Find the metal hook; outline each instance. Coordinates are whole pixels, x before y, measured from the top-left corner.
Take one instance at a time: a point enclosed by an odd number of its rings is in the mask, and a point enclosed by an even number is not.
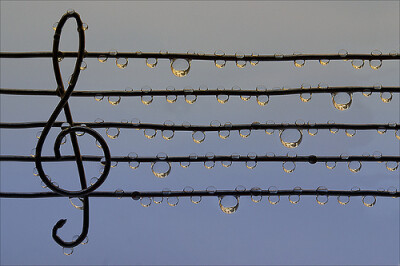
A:
[[[64,226],[64,225],[67,221],[67,219],[60,219],[54,226],[52,232],[52,236],[55,241],[61,246],[65,248],[72,248],[80,244],[84,241],[87,236],[89,228],[89,202],[88,197],[84,197],[83,200],[83,220],[82,231],[81,233],[76,240],[70,241],[72,242],[67,242],[61,239],[57,234],[58,230]]]

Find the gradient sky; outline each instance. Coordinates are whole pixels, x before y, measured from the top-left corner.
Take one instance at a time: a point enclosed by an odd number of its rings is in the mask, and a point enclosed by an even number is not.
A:
[[[1,199],[0,263],[6,265],[166,265],[215,264],[266,265],[342,264],[351,265],[391,265],[399,263],[399,200],[390,198],[378,198],[374,208],[365,207],[359,198],[352,198],[349,204],[341,206],[333,196],[325,206],[318,205],[313,196],[304,196],[296,206],[282,196],[280,203],[273,206],[265,198],[259,203],[254,203],[247,197],[241,198],[238,211],[230,216],[219,210],[218,198],[205,198],[197,206],[184,197],[175,208],[165,202],[145,208],[131,199],[90,199],[89,244],[75,248],[72,256],[65,256],[51,236],[51,228],[60,218],[68,218],[68,222],[59,232],[68,241],[81,230],[81,211],[72,207],[67,198],[47,199]],[[399,1],[347,1],[167,2],[122,2],[1,1],[1,51],[50,51],[54,32],[51,26],[69,9],[75,9],[89,28],[86,33],[86,51],[130,51],[157,52],[161,50],[172,52],[202,51],[208,54],[221,49],[227,54],[242,52],[246,54],[334,53],[344,48],[350,53],[369,53],[376,48],[386,54],[393,50],[399,51]],[[171,119],[176,125],[188,120],[191,124],[207,125],[213,120],[236,123],[249,123],[256,121],[294,122],[299,119],[324,123],[329,120],[346,123],[399,123],[399,97],[396,93],[390,103],[383,103],[377,94],[367,97],[355,92],[351,108],[341,112],[333,107],[330,95],[314,95],[309,103],[301,102],[298,95],[271,97],[267,106],[258,106],[254,97],[247,103],[234,96],[225,104],[218,103],[215,97],[201,97],[193,104],[187,104],[181,96],[174,105],[156,96],[152,104],[144,105],[137,98],[123,98],[118,106],[110,105],[106,99],[98,103],[92,98],[73,98],[69,101],[75,122],[93,122],[97,117],[109,122],[137,118],[144,122],[162,123]],[[88,68],[81,73],[75,90],[121,90],[127,87],[139,89],[147,85],[154,89],[165,89],[168,85],[180,89],[190,86],[195,89],[204,84],[210,88],[239,86],[247,90],[262,84],[268,87],[299,87],[303,82],[316,86],[321,82],[334,86],[371,86],[377,83],[388,86],[399,86],[400,62],[386,61],[380,70],[372,70],[366,61],[364,68],[356,70],[346,61],[332,61],[325,67],[314,61],[307,61],[304,67],[296,68],[292,62],[271,63],[266,62],[240,69],[231,61],[222,69],[215,68],[213,62],[193,61],[189,75],[183,78],[174,77],[166,60],[160,60],[154,69],[148,68],[143,59],[130,60],[126,69],[118,69],[112,59],[100,64],[96,59],[85,59]],[[182,190],[186,185],[201,190],[211,185],[219,189],[233,189],[237,186],[288,189],[300,186],[305,189],[315,189],[319,186],[350,190],[354,185],[364,189],[399,187],[399,171],[389,172],[382,163],[363,163],[360,173],[351,173],[345,164],[339,162],[334,170],[328,170],[322,162],[314,165],[299,163],[293,173],[285,174],[280,163],[260,163],[251,171],[241,163],[233,163],[229,169],[217,164],[211,171],[199,163],[184,169],[173,163],[171,174],[165,179],[155,178],[148,163],[133,171],[123,162],[113,169],[100,191],[126,190]],[[234,131],[226,141],[211,132],[201,144],[194,143],[189,132],[177,132],[171,141],[164,140],[159,132],[154,139],[144,138],[143,131],[123,130],[117,140],[108,139],[103,130],[98,130],[108,142],[113,155],[124,156],[133,151],[142,156],[154,156],[160,152],[175,155],[203,154],[210,152],[220,155],[256,153],[264,156],[268,151],[282,156],[290,151],[302,155],[358,155],[380,151],[385,155],[399,155],[399,142],[390,131],[382,136],[373,131],[358,132],[351,139],[342,131],[334,135],[323,129],[315,136],[309,136],[305,131],[300,147],[290,150],[281,144],[277,132],[270,136],[261,131],[254,131],[249,138],[243,139]],[[0,88],[56,89],[50,57],[45,59],[1,59]],[[47,121],[59,98],[35,96],[30,97],[0,95],[1,122]],[[47,191],[41,187],[39,178],[32,175],[33,163],[1,162],[0,191]],[[37,143],[36,134],[40,129],[1,130],[1,154],[29,155]],[[45,171],[62,186],[76,188],[79,184],[74,164],[44,164]],[[75,51],[78,46],[75,24],[69,20],[62,32],[60,50]],[[83,154],[100,153],[90,137],[84,136],[80,139]],[[64,81],[71,75],[74,59],[64,59],[61,64]],[[67,154],[72,152],[68,142],[61,152]],[[45,145],[45,153],[50,155],[51,139]],[[97,163],[89,169],[96,175],[99,167]],[[57,134],[58,130],[52,130],[49,139]],[[57,120],[65,120],[63,113]]]

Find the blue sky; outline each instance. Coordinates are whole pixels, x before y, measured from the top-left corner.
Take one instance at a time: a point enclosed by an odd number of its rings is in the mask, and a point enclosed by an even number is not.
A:
[[[219,210],[218,198],[204,198],[199,205],[182,198],[176,207],[170,207],[165,202],[145,208],[131,199],[90,199],[89,243],[75,248],[72,256],[66,256],[51,237],[51,228],[60,218],[68,218],[68,222],[59,232],[67,241],[80,232],[82,212],[72,207],[67,198],[47,199],[1,199],[0,263],[10,265],[73,265],[92,264],[96,265],[235,264],[246,265],[397,264],[399,260],[399,200],[379,197],[374,208],[366,208],[359,198],[352,198],[349,204],[341,206],[334,197],[324,206],[318,205],[313,196],[304,196],[296,206],[283,197],[278,205],[270,205],[265,197],[259,204],[246,197],[241,198],[238,211],[230,216]],[[399,51],[399,1],[343,1],[187,2],[77,2],[1,1],[1,51],[51,51],[53,34],[52,25],[70,8],[76,10],[89,28],[86,33],[86,51],[128,51],[157,52],[161,50],[172,52],[202,51],[208,54],[221,49],[227,54],[241,52],[245,54],[335,53],[344,48],[350,53],[369,53],[376,49],[388,54],[391,50]],[[304,67],[296,68],[292,62],[261,62],[256,66],[236,67],[232,61],[220,70],[211,62],[193,61],[188,76],[181,78],[172,75],[168,60],[160,60],[155,68],[149,69],[143,59],[130,60],[126,69],[119,69],[111,59],[101,64],[95,59],[86,59],[87,69],[81,73],[75,90],[122,90],[129,86],[135,90],[147,86],[157,89],[207,86],[211,88],[239,86],[244,89],[252,89],[261,84],[267,87],[297,87],[306,82],[316,87],[320,82],[333,86],[370,86],[379,83],[385,86],[399,86],[399,62],[386,61],[380,70],[372,70],[367,64],[361,69],[355,70],[348,61],[332,61],[325,67],[315,61],[307,61]],[[298,95],[271,97],[267,106],[259,106],[253,97],[248,103],[234,96],[222,105],[213,97],[199,97],[194,104],[187,104],[181,96],[174,104],[166,102],[164,97],[155,97],[151,105],[144,105],[137,98],[123,98],[116,107],[105,100],[98,102],[91,98],[73,98],[69,101],[75,122],[91,122],[98,118],[110,121],[138,118],[143,122],[162,123],[168,119],[179,125],[187,120],[192,124],[208,125],[212,120],[236,123],[251,123],[255,121],[294,122],[299,119],[324,123],[329,120],[345,123],[399,123],[399,97],[396,93],[390,103],[383,103],[377,94],[367,97],[355,92],[351,108],[341,112],[333,107],[330,95],[314,95],[309,103],[301,102]],[[364,189],[399,187],[399,172],[387,171],[382,163],[364,163],[359,173],[351,173],[345,164],[338,164],[334,170],[328,170],[321,162],[314,165],[298,163],[293,173],[285,174],[280,163],[260,163],[251,171],[242,163],[234,163],[227,169],[218,164],[210,170],[199,163],[184,169],[174,163],[169,177],[160,179],[152,175],[149,164],[142,164],[134,171],[125,163],[119,163],[99,190],[182,190],[186,185],[201,190],[213,185],[218,189],[233,189],[237,186],[288,189],[298,186],[309,189],[325,186],[329,189],[351,189],[354,185]],[[154,156],[160,152],[175,155],[203,154],[210,152],[221,155],[236,153],[243,155],[254,152],[262,156],[268,152],[283,155],[290,151],[303,155],[339,155],[343,153],[358,155],[380,151],[385,155],[399,155],[399,142],[390,131],[382,136],[373,131],[358,132],[351,139],[341,130],[337,135],[321,130],[315,137],[304,133],[302,144],[297,149],[288,149],[281,144],[277,132],[270,136],[261,131],[252,132],[249,138],[241,138],[236,131],[226,140],[220,139],[216,133],[207,133],[205,141],[200,144],[194,143],[189,132],[177,132],[171,141],[164,140],[159,132],[153,140],[145,138],[142,130],[123,130],[116,140],[108,139],[104,130],[98,130],[108,142],[113,155],[124,156],[133,151],[142,156]],[[56,89],[51,59],[1,59],[1,88]],[[55,97],[28,97],[0,95],[1,122],[47,121],[59,99]],[[32,175],[33,163],[1,162],[1,191],[47,191],[41,187],[39,178]],[[37,143],[36,134],[39,129],[7,130],[1,129],[1,154],[29,155]],[[44,165],[45,171],[60,184],[72,188],[78,186],[78,176],[73,164],[49,163]],[[60,50],[75,51],[79,45],[74,23],[69,21],[62,32]],[[90,137],[84,136],[80,139],[83,154],[100,153]],[[64,59],[61,65],[64,81],[71,75],[74,59]],[[90,174],[97,175],[100,165],[89,166]],[[72,150],[68,145],[61,150],[67,155]],[[52,142],[48,141],[45,151],[49,154]],[[52,130],[53,138],[59,132]]]

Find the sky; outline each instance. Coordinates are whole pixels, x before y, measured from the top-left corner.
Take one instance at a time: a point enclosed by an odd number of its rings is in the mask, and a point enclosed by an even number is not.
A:
[[[62,249],[51,237],[51,228],[61,217],[69,220],[59,233],[63,239],[69,240],[81,231],[81,212],[72,206],[67,198],[41,199],[0,199],[0,265],[296,265],[394,265],[400,262],[399,200],[391,198],[378,198],[375,207],[365,207],[360,198],[352,198],[349,204],[341,206],[333,196],[325,206],[318,205],[314,196],[303,196],[298,204],[292,204],[283,196],[278,205],[271,205],[265,197],[258,204],[242,196],[237,213],[224,214],[219,207],[217,198],[204,198],[198,205],[183,197],[174,208],[165,202],[145,208],[132,199],[100,198],[90,199],[90,224],[87,244],[76,247],[71,256],[65,256]],[[335,54],[342,48],[352,53],[369,53],[376,49],[386,53],[400,48],[399,1],[249,1],[187,2],[93,1],[83,2],[43,1],[1,1],[0,51],[52,51],[53,26],[69,8],[77,11],[89,28],[85,33],[87,51],[198,52],[212,53],[221,50],[228,54],[322,53]],[[118,105],[111,105],[106,100],[73,97],[69,101],[75,122],[92,122],[98,118],[108,121],[139,119],[143,122],[160,123],[170,120],[177,124],[207,125],[213,120],[235,123],[305,121],[347,123],[399,123],[399,96],[395,93],[390,103],[384,103],[375,92],[369,98],[355,92],[351,107],[343,112],[335,109],[329,94],[312,95],[311,101],[304,103],[297,96],[271,96],[267,106],[258,105],[253,96],[248,102],[232,96],[226,104],[220,104],[213,96],[199,97],[194,104],[187,104],[182,96],[174,103],[168,103],[164,97],[155,97],[151,104],[145,105],[137,98],[122,98]],[[119,69],[111,58],[102,64],[96,59],[85,59],[87,67],[80,75],[75,90],[123,90],[128,87],[139,90],[145,86],[157,89],[207,86],[211,88],[239,86],[243,89],[253,89],[257,86],[292,88],[307,82],[316,87],[320,82],[333,86],[400,86],[400,63],[395,61],[385,61],[379,70],[370,69],[367,61],[362,69],[354,69],[349,61],[333,61],[324,67],[316,61],[308,61],[299,69],[291,62],[264,62],[239,68],[231,61],[221,70],[209,61],[192,61],[189,74],[181,78],[173,76],[168,60],[159,60],[155,68],[147,67],[144,59],[131,59],[125,69]],[[112,169],[100,191],[160,191],[164,189],[181,190],[188,185],[199,191],[213,185],[218,189],[234,189],[238,186],[289,189],[299,186],[305,189],[327,188],[350,190],[354,185],[364,189],[399,188],[399,171],[391,172],[377,162],[363,163],[361,172],[353,173],[341,162],[331,171],[322,163],[313,164],[298,163],[293,173],[285,173],[280,163],[260,163],[253,169],[247,169],[243,163],[234,163],[228,169],[217,163],[213,169],[206,169],[200,162],[185,169],[173,162],[170,175],[162,179],[153,176],[149,164],[144,163],[133,171],[125,162]],[[386,155],[399,155],[399,141],[391,132],[381,135],[374,131],[363,131],[350,138],[343,130],[336,134],[321,129],[315,137],[303,132],[303,139],[299,147],[290,150],[280,143],[279,134],[268,135],[261,131],[253,131],[247,139],[234,132],[224,141],[214,132],[207,133],[203,144],[194,143],[190,132],[176,132],[173,140],[164,140],[159,131],[154,139],[147,139],[141,130],[125,130],[115,139],[108,138],[104,130],[98,130],[107,141],[113,155],[122,156],[134,151],[140,156],[155,156],[161,151],[171,156],[213,153],[220,155],[257,153],[262,156],[269,152],[282,155],[292,152],[302,155],[360,155],[379,151]],[[37,59],[0,59],[0,88],[55,89],[56,84],[50,58]],[[0,95],[0,122],[47,121],[59,98],[47,96],[18,96]],[[40,179],[32,174],[35,163],[0,162],[0,191],[32,192],[49,190],[42,189]],[[37,142],[36,135],[40,128],[19,130],[1,129],[0,155],[29,155]],[[72,163],[45,163],[44,170],[62,187],[75,189],[79,186],[77,171]],[[63,30],[60,47],[61,51],[77,51],[78,39],[74,22],[68,21]],[[91,137],[85,135],[79,138],[82,154],[100,154]],[[63,79],[67,80],[73,69],[74,59],[64,59],[61,63]],[[99,175],[100,163],[88,166],[89,176]],[[44,153],[51,156],[52,141],[46,141]],[[62,148],[62,154],[72,154],[68,141]],[[51,131],[49,139],[57,135],[59,128]],[[65,121],[62,113],[57,120]]]

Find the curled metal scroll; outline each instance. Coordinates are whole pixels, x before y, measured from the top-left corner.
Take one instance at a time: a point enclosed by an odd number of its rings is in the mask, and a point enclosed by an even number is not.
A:
[[[99,133],[90,128],[74,125],[70,109],[68,104],[68,100],[74,89],[78,79],[82,62],[85,55],[85,40],[83,24],[78,13],[71,11],[63,15],[58,24],[54,34],[52,56],[53,68],[57,85],[57,93],[61,99],[46,124],[43,130],[36,147],[35,163],[40,177],[47,187],[56,193],[64,196],[75,197],[83,197],[83,226],[82,231],[76,240],[70,242],[66,242],[57,235],[57,231],[64,225],[67,220],[63,219],[59,220],[53,228],[52,235],[53,239],[60,245],[66,248],[71,248],[76,246],[83,242],[87,235],[89,226],[89,200],[87,195],[100,187],[107,177],[111,166],[111,155],[106,142]],[[42,149],[46,138],[57,117],[61,112],[63,108],[68,123],[71,126],[62,130],[57,137],[54,146],[54,151],[56,158],[60,158],[60,145],[63,137],[69,134],[71,139],[72,144],[78,169],[81,186],[81,190],[71,191],[63,189],[55,185],[49,180],[44,171],[42,165]],[[70,18],[75,18],[77,25],[77,29],[79,36],[79,49],[73,73],[69,82],[67,90],[64,89],[58,58],[59,52],[59,45],[62,29],[65,23]],[[105,157],[104,170],[97,182],[88,187],[86,181],[84,168],[76,135],[77,131],[87,133],[95,138],[101,145]]]

